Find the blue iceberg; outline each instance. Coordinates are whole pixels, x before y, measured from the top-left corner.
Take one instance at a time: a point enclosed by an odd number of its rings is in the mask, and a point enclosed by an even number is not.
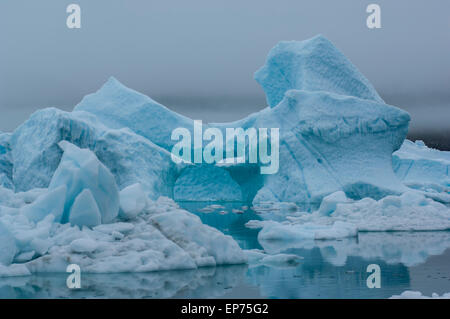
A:
[[[245,162],[249,158],[235,152],[222,161],[215,163],[198,163],[194,161],[173,161],[171,151],[176,142],[172,138],[172,131],[181,127],[194,134],[194,120],[176,113],[148,97],[125,86],[112,77],[96,92],[87,96],[70,112],[49,108],[37,111],[12,133],[0,133],[0,276],[46,272],[64,272],[68,262],[77,263],[87,272],[138,272],[245,263],[250,253],[245,253],[232,238],[202,223],[198,217],[180,208],[174,201],[251,201],[255,207],[277,208],[281,221],[250,222],[248,226],[262,228],[261,239],[329,239],[355,236],[358,231],[450,229],[450,211],[444,203],[449,202],[449,153],[426,148],[423,144],[405,141],[410,118],[407,112],[384,103],[370,83],[344,55],[322,36],[301,42],[281,42],[270,52],[265,64],[254,76],[266,93],[268,107],[243,119],[230,123],[203,124],[202,129],[214,129],[224,136],[228,128],[254,129],[279,128],[279,168],[275,174],[261,174],[262,164]],[[298,209],[298,203],[315,208],[307,212]],[[268,149],[275,150],[275,145],[269,144]],[[274,214],[264,216],[275,220]]]

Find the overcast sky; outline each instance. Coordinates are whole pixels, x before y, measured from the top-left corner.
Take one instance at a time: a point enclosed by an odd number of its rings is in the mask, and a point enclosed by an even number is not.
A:
[[[96,90],[112,75],[128,86],[155,98],[173,97],[250,96],[259,98],[264,104],[263,91],[253,79],[253,73],[262,65],[269,50],[280,40],[303,40],[320,33],[329,38],[369,79],[388,102],[391,96],[409,96],[413,100],[436,99],[450,103],[450,0],[392,0],[388,1],[342,0],[245,0],[181,0],[177,1],[121,0],[33,0],[0,0],[0,130],[11,130],[35,109],[52,106],[70,110],[83,96]],[[381,5],[382,29],[370,30],[366,27],[366,8],[371,2]],[[74,2],[81,6],[81,29],[67,29],[66,24],[66,6]]]

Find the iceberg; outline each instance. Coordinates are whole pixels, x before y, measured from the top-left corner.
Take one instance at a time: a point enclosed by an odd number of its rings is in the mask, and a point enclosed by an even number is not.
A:
[[[114,129],[129,128],[135,133],[142,136],[170,152],[175,142],[171,138],[172,131],[178,127],[190,129],[192,134],[193,120],[171,111],[167,108],[148,97],[138,92],[126,87],[112,76],[103,86],[100,90],[83,98],[83,99],[74,109],[74,111],[85,111],[94,115],[103,123],[107,126]]]
[[[280,103],[287,91],[294,89],[308,91],[325,91],[346,96],[351,96],[383,103],[383,101],[371,84],[343,54],[325,37],[320,35],[306,41],[285,41],[278,43],[269,53],[265,65],[255,73],[254,78],[263,88],[266,94],[267,102],[270,107],[275,107]]]
[[[392,170],[392,153],[400,147],[406,135],[410,118],[407,113],[397,108],[381,103],[349,96],[343,96],[325,92],[312,92],[297,90],[289,90],[277,107],[266,109],[245,119],[232,123],[230,127],[280,127],[279,160],[281,164],[278,173],[264,176],[263,186],[257,192],[253,200],[254,204],[264,202],[277,202],[320,203],[324,196],[340,190],[345,192],[349,197],[357,199],[368,197],[378,199],[390,194],[399,194],[407,190]],[[231,124],[220,124],[223,129]]]
[[[279,170],[273,174],[261,174],[261,163],[205,163],[173,162],[171,151],[176,142],[171,138],[174,128],[185,128],[192,133],[195,121],[170,110],[152,99],[121,84],[112,77],[96,92],[87,96],[70,112],[49,108],[37,111],[12,133],[0,133],[0,259],[2,266],[0,273],[12,275],[41,272],[64,272],[68,262],[79,264],[85,272],[140,272],[245,263],[249,257],[232,238],[202,223],[198,217],[182,209],[173,201],[245,201],[266,209],[268,221],[250,222],[248,226],[261,227],[260,239],[295,241],[355,237],[361,231],[450,229],[449,208],[443,204],[448,196],[448,153],[426,148],[422,143],[405,141],[410,118],[408,113],[383,101],[369,82],[331,42],[321,36],[301,42],[282,42],[270,52],[265,64],[254,76],[266,93],[268,107],[235,122],[204,124],[202,128],[213,128],[225,133],[228,128],[256,129],[279,128]],[[301,205],[311,207],[312,212],[298,211]],[[246,159],[235,152],[228,157]],[[277,149],[275,145],[268,145],[270,150]]]
[[[63,153],[58,143],[63,140],[68,141],[82,148],[91,148],[97,137],[104,128],[101,123],[98,122],[95,117],[88,113],[81,114],[77,112],[68,113],[54,108],[47,108],[36,112],[12,133],[10,144],[12,149],[11,153],[13,160],[13,181],[16,191],[26,191],[36,188],[47,188],[54,173],[60,162]]]
[[[404,231],[450,230],[450,211],[447,206],[430,198],[418,191],[411,190],[399,195],[388,195],[377,201],[371,198],[366,198],[359,200],[354,200],[343,198],[341,193],[330,194],[325,202],[333,202],[333,208],[327,203],[326,215],[321,208],[312,212],[293,212],[285,216],[285,220],[277,221],[272,220],[264,221],[248,221],[247,226],[251,228],[262,228],[258,238],[283,241],[301,240],[306,238],[323,239],[332,239],[356,236],[357,232]],[[340,201],[334,200],[341,197]]]
[[[0,132],[0,187],[4,187],[6,188],[13,189],[12,176],[12,166],[13,168],[12,162],[10,142],[11,133],[6,133]]]
[[[412,188],[415,188],[430,192],[437,192],[450,194],[450,152],[446,151],[441,151],[429,148],[421,141],[414,142],[405,140],[400,149],[393,154],[393,166],[396,173],[400,180],[406,185]]]

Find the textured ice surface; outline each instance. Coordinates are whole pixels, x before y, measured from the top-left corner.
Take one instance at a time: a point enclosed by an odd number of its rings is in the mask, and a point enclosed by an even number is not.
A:
[[[291,89],[310,91],[324,91],[371,100],[382,103],[383,101],[370,83],[357,69],[329,40],[322,36],[317,36],[311,39],[303,41],[286,41],[278,43],[269,53],[265,65],[255,73],[255,78],[261,85],[265,91],[268,104],[274,108],[283,98],[285,93]]]
[[[101,223],[108,223],[117,217],[119,210],[119,195],[117,186],[114,177],[108,169],[100,162],[92,151],[86,149],[82,149],[66,141],[62,141],[58,144],[64,151],[61,161],[53,176],[49,186],[49,191],[62,186],[67,186],[66,197],[64,207],[64,211],[61,217],[54,216],[63,223],[68,222],[71,216],[72,210],[78,214],[76,218],[77,224],[84,220],[92,223],[97,218],[96,214],[100,213]],[[97,207],[82,202],[94,199]],[[84,190],[89,190],[89,193],[84,193],[83,198],[76,199]],[[86,216],[87,212],[94,214],[94,216]],[[77,204],[74,209],[75,202]],[[84,213],[84,216],[79,215]]]
[[[357,228],[353,224],[337,221],[330,225],[324,225],[306,222],[307,223],[282,223],[274,221],[251,221],[247,223],[247,227],[254,228],[262,228],[258,235],[258,241],[265,241],[275,240],[280,241],[292,241],[308,239],[336,239],[357,236]]]
[[[441,151],[429,148],[421,141],[412,142],[406,139],[400,149],[393,154],[393,166],[398,177],[407,185],[411,187],[420,189],[431,192],[440,192],[450,194],[450,152],[446,151]]]
[[[126,87],[114,78],[110,78],[100,90],[83,98],[83,100],[75,107],[74,111],[86,111],[92,113],[102,122],[110,128],[128,128],[156,144],[169,151],[176,142],[171,140],[171,135],[173,130],[178,127],[182,127],[191,130],[193,129],[193,120],[171,111],[164,106],[156,102],[147,96]]]
[[[209,165],[203,166],[194,166],[186,168],[181,174],[177,180],[174,187],[174,199],[180,201],[242,201],[243,199],[241,188],[232,178],[227,170],[223,168]]]
[[[95,143],[94,151],[99,159],[114,175],[119,188],[121,189],[136,183],[140,183],[145,190],[150,193],[151,199],[156,199],[160,196],[173,196],[173,187],[181,169],[183,164],[177,165],[171,160],[170,153],[143,137],[134,133],[129,129],[107,130]]]
[[[48,187],[54,172],[59,164],[62,155],[62,151],[57,144],[62,140],[66,140],[77,145],[82,148],[88,148],[92,146],[97,137],[104,128],[91,114],[87,113],[81,114],[77,112],[68,113],[54,108],[48,108],[33,113],[30,118],[15,130],[11,137],[12,158],[14,159],[13,178],[16,191],[24,191],[40,187]]]
[[[280,127],[280,137],[279,160],[281,164],[278,173],[264,176],[263,186],[257,193],[253,201],[255,203],[270,201],[285,201],[307,203],[319,203],[324,196],[339,190],[343,191],[352,198],[372,197],[378,199],[389,194],[398,194],[407,190],[392,170],[392,153],[400,147],[406,135],[410,118],[407,113],[397,108],[378,102],[324,92],[312,92],[293,90],[287,92],[283,100],[274,108],[267,108],[244,119],[230,124],[217,125],[223,129],[230,127]]]

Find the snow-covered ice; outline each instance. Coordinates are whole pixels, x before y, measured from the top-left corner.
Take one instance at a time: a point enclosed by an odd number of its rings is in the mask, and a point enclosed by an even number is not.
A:
[[[11,267],[1,267],[0,275],[4,276],[30,273],[51,272],[65,272],[67,264],[76,263],[87,273],[139,272],[180,269],[193,269],[203,266],[213,266],[221,264],[238,264],[247,262],[246,255],[232,238],[211,227],[203,224],[198,217],[181,209],[171,199],[162,197],[157,202],[148,199],[145,207],[136,217],[124,222],[118,220],[91,228],[86,226],[80,227],[76,225],[55,223],[53,215],[49,215],[36,224],[20,213],[20,208],[3,209],[0,214],[0,220],[7,230],[0,232],[2,241],[8,249],[2,249],[2,265]],[[17,250],[14,242],[18,243]]]

